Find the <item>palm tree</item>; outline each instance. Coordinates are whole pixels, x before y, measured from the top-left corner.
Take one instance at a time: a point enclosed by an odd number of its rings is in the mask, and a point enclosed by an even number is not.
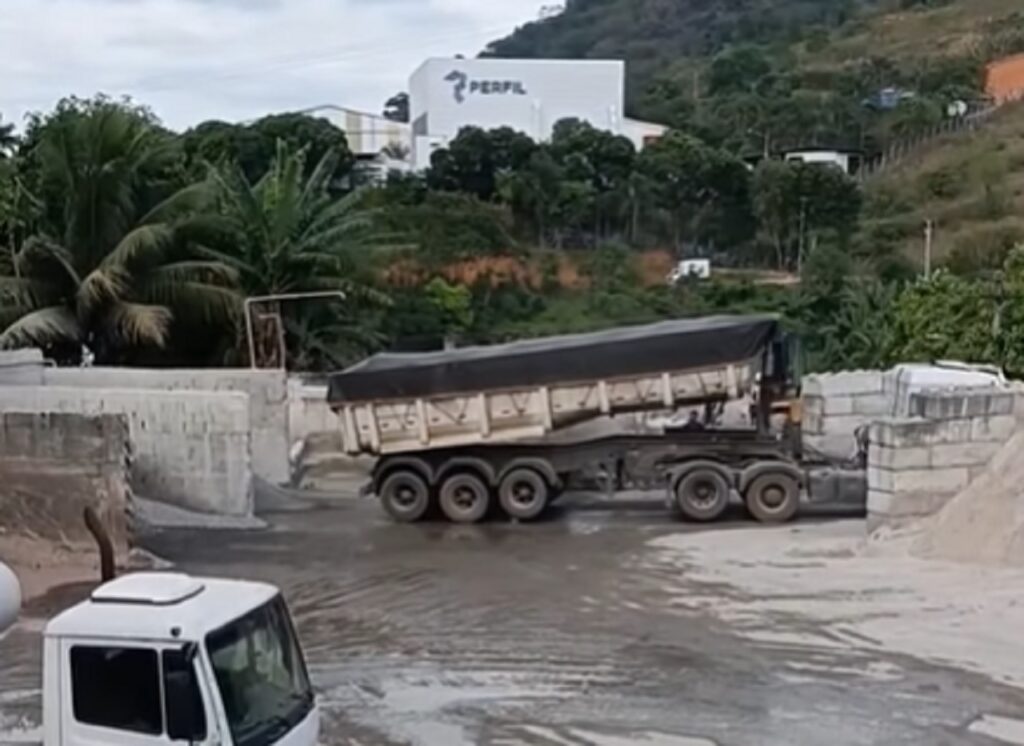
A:
[[[43,230],[23,243],[0,280],[0,347],[39,345],[61,359],[74,359],[87,348],[99,362],[122,362],[131,351],[141,347],[163,347],[167,342],[172,320],[178,311],[210,318],[225,318],[239,301],[229,286],[235,278],[230,266],[193,256],[182,233],[203,198],[204,184],[175,191],[172,176],[177,163],[173,140],[140,111],[101,99],[93,102],[66,101],[51,118],[40,124],[31,156],[49,213],[42,218]]]
[[[348,335],[340,330],[358,322],[352,311],[386,302],[385,298],[371,287],[370,262],[382,238],[372,232],[371,213],[363,208],[363,192],[356,191],[338,200],[328,191],[339,155],[332,151],[325,154],[307,180],[304,175],[306,152],[291,150],[281,142],[269,171],[257,183],[251,183],[236,164],[210,169],[217,210],[207,227],[211,237],[199,250],[206,259],[230,268],[238,278],[239,287],[246,296],[264,296],[313,291],[338,290],[347,294],[346,307],[329,312],[279,307],[273,303],[268,316],[282,319],[298,347],[290,351],[294,360],[309,360],[308,347],[317,346],[321,359],[325,358],[325,340],[368,339],[366,329],[351,329]],[[279,365],[275,328],[257,328],[258,356],[264,365]]]

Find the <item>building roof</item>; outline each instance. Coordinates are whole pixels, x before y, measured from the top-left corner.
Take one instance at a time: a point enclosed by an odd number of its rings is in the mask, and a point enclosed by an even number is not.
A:
[[[279,592],[275,587],[264,583],[193,577],[177,573],[137,573],[120,577],[95,589],[89,598],[52,619],[46,627],[46,636],[101,638],[172,641],[201,641],[208,632],[216,630],[272,599]]]

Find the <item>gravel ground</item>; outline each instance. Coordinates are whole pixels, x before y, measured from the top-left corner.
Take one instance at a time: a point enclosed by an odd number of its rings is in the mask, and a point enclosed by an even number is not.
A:
[[[1012,743],[1024,708],[1024,691],[957,662],[908,655],[897,646],[834,639],[835,618],[823,618],[820,574],[807,573],[799,592],[777,579],[799,569],[770,556],[806,539],[818,553],[839,534],[859,532],[859,523],[803,521],[796,536],[756,527],[738,519],[704,530],[674,522],[657,502],[609,503],[573,495],[566,506],[539,525],[492,524],[478,527],[392,525],[371,501],[350,501],[332,508],[269,516],[270,531],[218,533],[216,543],[191,530],[162,531],[147,538],[146,547],[194,572],[272,580],[284,589],[296,616],[325,715],[324,744],[617,746],[622,743],[661,746],[782,746]],[[0,743],[31,740],[38,711],[38,627],[31,619],[0,645]],[[28,615],[40,618],[75,595],[75,589],[39,601]],[[745,585],[739,582],[744,564],[776,563],[775,571]],[[787,560],[806,569],[827,563],[824,555]],[[914,616],[912,603],[878,612]],[[971,624],[995,621],[963,617],[963,635],[971,635]],[[758,635],[737,607],[756,614]],[[723,575],[700,563],[728,563]],[[842,596],[844,590],[828,584],[827,593]],[[800,598],[808,599],[808,614],[800,613]],[[765,531],[786,539],[773,545]]]

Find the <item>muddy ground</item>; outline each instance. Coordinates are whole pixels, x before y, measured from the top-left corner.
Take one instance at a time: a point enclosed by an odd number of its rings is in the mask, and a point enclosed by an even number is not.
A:
[[[542,524],[457,527],[441,524],[402,526],[390,524],[371,501],[355,501],[335,508],[270,516],[271,530],[259,532],[164,532],[148,537],[147,547],[192,572],[263,579],[280,584],[292,605],[325,713],[324,744],[491,744],[701,746],[780,746],[1022,743],[1004,735],[1024,712],[1024,690],[949,664],[931,663],[869,644],[830,644],[831,629],[791,611],[766,619],[780,634],[756,638],[713,611],[715,597],[757,606],[753,592],[713,581],[684,561],[687,541],[748,542],[750,525],[739,518],[708,529],[674,523],[657,501],[613,505],[579,496]],[[30,619],[0,644],[0,743],[32,741],[38,714],[38,623]],[[28,616],[41,617],[82,590],[71,589],[34,602]],[[806,518],[800,526],[810,536],[836,525]],[[662,560],[666,538],[684,552]]]

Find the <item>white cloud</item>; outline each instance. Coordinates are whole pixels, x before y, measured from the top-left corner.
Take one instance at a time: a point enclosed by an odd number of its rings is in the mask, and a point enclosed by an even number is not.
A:
[[[471,57],[489,41],[536,17],[541,0],[0,0],[0,113],[6,121],[20,122],[26,112],[50,109],[63,95],[129,95],[154,109],[168,125],[179,129],[206,119],[244,120],[268,113],[332,103],[376,112],[390,95],[405,88],[410,73],[426,56],[462,53]]]

